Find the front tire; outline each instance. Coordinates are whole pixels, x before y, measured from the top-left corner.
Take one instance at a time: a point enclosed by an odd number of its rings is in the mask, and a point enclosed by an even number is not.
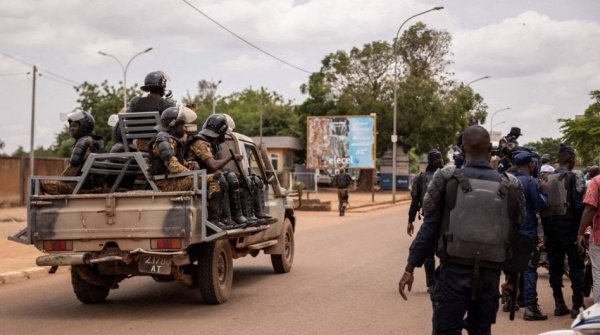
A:
[[[233,259],[231,246],[227,240],[220,240],[220,241],[205,243],[200,246],[198,257],[197,271],[198,279],[198,286],[205,302],[211,304],[220,304],[227,301],[231,292],[233,277]]]
[[[87,280],[86,277],[92,276],[92,268],[88,266],[73,266],[71,270],[71,276],[73,289],[76,296],[79,301],[85,304],[93,304],[103,302],[109,294],[110,288],[109,286],[104,286],[96,285]]]
[[[276,273],[288,273],[291,269],[293,264],[295,244],[294,246],[294,231],[290,220],[286,218],[284,222],[283,237],[284,246],[284,250],[282,254],[272,254],[271,259],[272,265]]]

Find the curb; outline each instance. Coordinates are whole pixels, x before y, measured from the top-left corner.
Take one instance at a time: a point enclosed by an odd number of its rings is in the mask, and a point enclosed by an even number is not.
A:
[[[31,268],[19,271],[13,271],[2,273],[0,273],[0,284],[8,284],[35,278],[42,277],[49,274],[49,268],[43,267],[34,267],[36,268]],[[59,266],[58,272],[61,271]]]

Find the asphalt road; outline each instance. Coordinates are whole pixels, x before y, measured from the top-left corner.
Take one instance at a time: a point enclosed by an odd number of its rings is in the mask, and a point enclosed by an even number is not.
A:
[[[415,285],[407,301],[403,301],[397,291],[399,278],[405,263],[411,238],[406,235],[407,204],[365,213],[349,213],[344,217],[339,217],[336,212],[298,212],[295,258],[292,271],[287,274],[274,274],[269,257],[262,254],[255,258],[249,256],[235,261],[233,289],[229,301],[217,306],[202,304],[199,292],[177,283],[157,283],[149,278],[134,278],[123,281],[118,289],[111,292],[106,302],[98,305],[83,305],[74,297],[68,271],[12,284],[0,286],[0,334],[162,334],[430,334],[431,304],[425,289],[423,269],[417,269]],[[568,317],[552,317],[553,305],[546,271],[542,269],[539,283],[540,301],[543,311],[549,314],[549,321],[527,322],[522,320],[522,310],[517,313],[517,320],[510,322],[506,313],[499,311],[497,324],[493,328],[493,334],[536,334],[548,330],[569,328],[572,320]],[[565,295],[569,296],[569,282],[565,281]]]

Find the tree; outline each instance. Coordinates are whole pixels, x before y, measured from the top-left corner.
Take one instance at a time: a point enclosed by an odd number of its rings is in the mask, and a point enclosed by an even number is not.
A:
[[[563,139],[575,148],[578,157],[584,165],[588,165],[598,161],[600,154],[600,90],[596,90],[589,93],[594,102],[585,110],[583,117],[572,119],[558,119],[558,122],[563,124],[559,128],[563,134]]]
[[[301,85],[301,92],[309,95],[307,99],[299,108],[301,117],[300,121],[305,128],[306,116],[345,115],[367,115],[371,113],[377,113],[377,157],[381,157],[391,146],[390,138],[393,131],[393,86],[397,82],[397,131],[400,136],[399,143],[407,151],[415,147],[418,154],[423,153],[434,147],[444,151],[454,143],[459,132],[466,127],[471,117],[477,117],[481,122],[485,120],[487,106],[483,102],[482,97],[469,88],[448,79],[452,73],[446,72],[446,67],[452,62],[448,59],[451,39],[447,32],[429,29],[421,22],[406,30],[396,44],[402,70],[397,72],[397,81],[393,77],[395,63],[393,46],[383,40],[366,44],[361,48],[352,48],[350,52],[340,51],[327,55],[323,60],[321,70],[310,75],[308,83]],[[359,189],[370,189],[372,173],[364,173],[359,178]],[[363,176],[370,180],[362,180]]]
[[[256,90],[251,87],[237,92],[216,101],[216,112],[230,115],[236,123],[235,131],[250,136],[258,136],[260,132],[260,122],[262,109],[262,136],[291,136],[298,137],[302,132],[297,122],[298,118],[295,109],[290,100],[286,100],[276,92],[270,92],[264,88]],[[199,89],[198,94],[192,97],[189,93],[182,101],[186,104],[195,104],[198,117],[197,123],[200,127],[212,113],[212,94],[209,90],[211,83],[203,80],[199,82]]]
[[[551,158],[550,162],[556,162],[557,158],[557,154],[559,149],[559,147],[562,142],[561,138],[541,138],[540,141],[530,142],[526,143],[525,146],[535,147],[540,156],[544,154],[549,154]]]
[[[0,155],[4,156],[6,155],[3,151],[5,147],[5,143],[1,140],[0,141],[0,151],[2,151],[2,154]]]

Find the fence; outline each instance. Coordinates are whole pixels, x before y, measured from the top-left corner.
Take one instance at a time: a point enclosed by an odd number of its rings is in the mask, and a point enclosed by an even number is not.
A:
[[[0,157],[0,205],[4,207],[15,205],[25,205],[27,202],[27,188],[28,178],[30,174],[29,169],[29,157]],[[60,158],[36,158],[34,161],[34,171],[36,175],[50,176],[55,175],[59,175],[65,168],[68,164],[68,159]]]

